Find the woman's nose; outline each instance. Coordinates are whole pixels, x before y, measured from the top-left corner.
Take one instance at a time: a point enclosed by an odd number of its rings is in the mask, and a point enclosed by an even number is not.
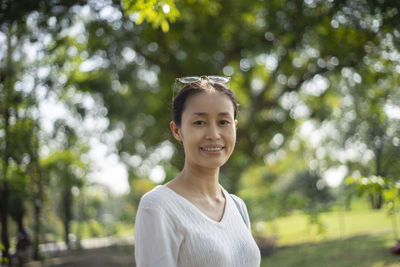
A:
[[[207,138],[212,140],[219,139],[220,137],[220,133],[218,127],[214,125],[209,125],[209,127],[207,129],[207,136],[206,136]]]

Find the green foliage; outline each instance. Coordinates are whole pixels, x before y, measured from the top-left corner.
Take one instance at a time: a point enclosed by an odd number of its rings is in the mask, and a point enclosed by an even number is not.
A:
[[[173,23],[181,15],[175,4],[174,0],[165,0],[161,1],[157,0],[140,0],[136,1],[128,0],[123,0],[124,11],[128,14],[137,14],[138,18],[136,19],[135,23],[140,24],[145,20],[153,25],[154,28],[162,27],[161,28],[163,32],[169,32],[169,23]]]
[[[289,140],[282,148],[275,153],[271,153],[265,157],[265,167],[260,167],[254,166],[247,168],[247,171],[243,173],[239,187],[242,189],[237,193],[246,201],[251,217],[255,221],[272,220],[278,217],[287,215],[299,209],[309,215],[309,219],[310,224],[318,225],[316,215],[330,208],[331,202],[335,199],[329,188],[317,171],[311,171],[307,165],[308,161],[312,161],[314,156],[308,147],[307,149],[304,143],[296,142],[296,147],[289,145],[293,142]],[[297,157],[300,152],[304,157]]]
[[[319,211],[310,211],[312,212],[308,212],[307,216],[308,218],[308,222],[310,226],[310,227],[315,226],[316,228],[316,235],[319,236],[323,236],[327,231],[327,225],[321,220]]]
[[[132,30],[126,30],[125,36],[132,36],[135,40],[133,49],[137,54],[137,59],[127,62],[123,71],[114,72],[120,79],[122,89],[124,84],[130,88],[122,93],[104,93],[98,90],[104,96],[112,126],[120,120],[124,121],[125,131],[119,147],[120,151],[146,158],[154,148],[161,142],[160,135],[152,136],[151,133],[165,132],[170,117],[165,111],[172,95],[171,88],[175,77],[197,73],[228,73],[233,76],[231,86],[238,96],[241,106],[239,116],[238,139],[237,148],[226,168],[222,171],[221,175],[224,185],[231,191],[237,191],[240,173],[253,164],[262,164],[265,155],[274,151],[268,143],[276,133],[281,133],[288,141],[302,119],[315,118],[320,121],[330,119],[335,110],[342,109],[341,104],[344,96],[339,93],[343,87],[340,82],[344,79],[341,72],[347,68],[360,72],[367,66],[372,66],[363,61],[363,57],[374,56],[364,47],[366,43],[376,51],[380,50],[379,46],[380,40],[371,27],[360,27],[361,22],[352,20],[351,14],[359,12],[364,22],[369,23],[373,16],[380,16],[363,4],[349,6],[345,3],[331,3],[299,4],[294,1],[262,3],[239,1],[233,3],[213,2],[221,7],[203,6],[203,2],[189,3],[176,1],[177,8],[181,11],[181,15],[171,27],[168,35],[161,35],[143,23]],[[321,93],[307,92],[303,86],[319,77],[328,80],[328,88]],[[131,47],[121,33],[109,29],[114,38],[108,41],[117,45],[116,50],[123,51],[125,47]],[[141,82],[140,68],[155,73],[157,77],[157,83]],[[311,114],[298,117],[296,111],[304,103]],[[178,170],[182,163],[177,164],[180,154],[175,153],[172,162]],[[139,82],[131,83],[127,73],[136,77]],[[295,99],[289,104],[283,104],[282,98]],[[146,122],[149,117],[156,118],[158,123]],[[103,48],[91,46],[93,53]],[[117,65],[108,68],[111,72],[118,68]],[[139,151],[135,148],[143,146],[147,149]],[[111,58],[114,54],[109,51],[107,58]],[[120,106],[129,106],[130,110],[125,110]],[[129,120],[124,119],[124,114],[129,114]],[[144,103],[138,103],[136,99],[142,99]],[[157,96],[153,95],[154,90],[158,90]],[[144,104],[148,101],[152,103],[152,106]],[[122,100],[127,105],[119,105]],[[121,62],[127,61],[121,56]],[[373,80],[367,84],[375,84]],[[107,46],[102,49],[108,51]]]
[[[260,221],[273,219],[279,215],[279,196],[273,192],[271,192],[271,184],[275,181],[276,177],[271,173],[266,172],[264,168],[252,167],[254,168],[249,168],[247,172],[243,176],[240,186],[241,190],[238,192],[240,197],[242,197],[248,205],[251,218],[255,221]]]
[[[390,215],[393,219],[393,229],[396,239],[398,236],[398,232],[397,227],[396,216],[399,211],[400,201],[400,186],[399,182],[391,180],[387,178],[378,176],[362,177],[351,177],[351,176],[346,179],[346,185],[355,187],[358,196],[368,195],[372,196],[378,194],[382,195],[388,211],[388,215]]]
[[[9,260],[9,259],[5,257],[1,257],[3,258],[0,258],[0,263],[8,264]],[[1,251],[5,251],[5,247],[1,241],[0,243],[0,247]]]
[[[351,177],[351,176],[346,179],[346,184],[349,185],[356,185],[357,193],[359,197],[366,193],[381,193],[386,189],[388,189],[388,179],[383,177],[374,176],[368,177]]]
[[[372,194],[381,193],[386,204],[390,215],[394,215],[396,211],[395,207],[397,207],[400,203],[400,186],[399,182],[391,180],[387,178],[378,176],[362,177],[353,177],[351,176],[346,179],[346,184],[349,186],[355,186],[356,191],[358,196],[362,196],[366,194]]]
[[[10,172],[11,179],[9,184],[10,190],[9,209],[11,217],[16,221],[23,218],[26,213],[26,201],[28,201],[31,196],[28,189],[29,187],[29,177],[25,171],[21,170],[20,166],[13,166],[19,169],[12,169]]]
[[[65,185],[78,185],[82,182],[81,179],[84,178],[85,173],[88,167],[81,159],[81,153],[87,150],[83,146],[82,150],[71,150],[73,149],[60,150],[55,152],[44,159],[43,158],[42,164],[43,168],[47,170],[49,173],[59,177],[58,183]]]
[[[226,189],[243,197],[246,201],[253,221],[271,220],[299,209],[307,212],[309,223],[321,230],[326,223],[318,216],[331,196],[322,182],[322,174],[331,167],[346,165],[350,174],[357,170],[364,176],[390,177],[392,184],[399,180],[400,166],[398,119],[390,117],[386,111],[388,106],[399,107],[399,75],[397,54],[400,46],[397,20],[400,4],[365,0],[345,1],[245,1],[125,0],[121,1],[74,1],[67,3],[56,1],[7,1],[1,6],[0,23],[2,35],[8,43],[0,64],[0,119],[1,181],[9,180],[13,193],[12,203],[21,203],[16,210],[22,210],[24,201],[30,197],[42,207],[49,224],[58,225],[43,227],[45,233],[61,234],[60,220],[53,215],[63,213],[71,206],[71,220],[83,225],[87,224],[95,230],[82,230],[98,236],[116,232],[119,219],[127,223],[132,223],[140,197],[156,185],[146,177],[155,165],[163,166],[168,180],[172,179],[183,166],[182,148],[168,134],[169,112],[175,77],[197,74],[218,74],[232,76],[230,85],[237,95],[240,103],[238,138],[234,155],[221,171],[221,181]],[[93,195],[86,189],[96,187],[85,182],[90,169],[81,156],[88,151],[82,136],[101,133],[79,133],[87,116],[106,119],[109,132],[118,135],[116,149],[128,169],[131,193],[111,209],[108,203],[112,197],[106,192]],[[60,102],[72,113],[74,124],[67,118],[55,122],[51,134],[40,128],[39,102],[48,97]],[[303,126],[310,121],[315,125],[315,131],[327,125],[330,136],[315,144],[314,136],[302,137],[300,133]],[[389,209],[395,208],[397,189],[393,186],[382,191]],[[103,225],[104,216],[110,209],[114,221]],[[72,201],[61,209],[61,193]],[[362,149],[356,157],[347,157],[355,146]],[[84,98],[96,101],[93,108],[86,108]],[[172,156],[162,156],[165,147],[171,148]],[[38,47],[33,54],[26,46]],[[32,63],[28,54],[37,55]],[[31,173],[33,184],[26,182]],[[43,164],[43,178],[39,175]],[[30,226],[33,219],[28,213]],[[72,189],[80,194],[73,196]]]
[[[282,198],[284,199],[287,197],[292,196],[292,201],[288,201],[286,210],[297,209],[302,209],[308,211],[316,210],[317,206],[321,206],[333,200],[333,198],[329,191],[329,189],[324,183],[321,177],[320,177],[314,173],[307,172],[303,172],[296,175],[294,179],[290,181],[291,182],[284,187],[282,194]]]
[[[93,219],[92,219],[88,221],[90,236],[96,237],[100,237],[104,236],[105,230],[103,226],[97,221]]]

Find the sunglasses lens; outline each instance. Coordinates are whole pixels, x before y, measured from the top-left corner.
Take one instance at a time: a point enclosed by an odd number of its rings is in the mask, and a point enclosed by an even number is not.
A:
[[[230,81],[230,77],[216,76],[200,76],[202,77],[194,76],[186,76],[188,77],[177,78],[178,81],[182,83],[193,83],[198,81],[204,78],[205,79],[211,80],[211,81],[219,83],[226,83]]]
[[[230,78],[230,77],[214,76],[208,76],[209,79],[215,82],[221,83],[225,83],[229,82]]]
[[[192,83],[196,82],[200,80],[200,77],[194,76],[190,76],[186,77],[178,78],[178,82],[179,81],[182,83]]]

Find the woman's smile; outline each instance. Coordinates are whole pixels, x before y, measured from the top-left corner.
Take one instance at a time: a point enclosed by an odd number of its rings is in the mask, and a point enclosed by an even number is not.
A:
[[[216,145],[208,145],[210,146],[206,146],[200,147],[201,151],[203,151],[205,153],[212,155],[216,155],[221,154],[224,148],[224,146]]]

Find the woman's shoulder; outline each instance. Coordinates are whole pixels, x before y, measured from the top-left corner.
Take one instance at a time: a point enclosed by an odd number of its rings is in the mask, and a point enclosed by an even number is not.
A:
[[[222,189],[225,195],[226,196],[230,197],[236,204],[237,205],[238,205],[242,208],[246,209],[246,206],[244,201],[239,197],[233,194],[228,192],[221,184],[220,186]]]
[[[231,197],[233,201],[234,201],[237,208],[241,215],[241,216],[245,223],[248,228],[251,229],[249,216],[248,213],[246,205],[244,201],[239,197],[235,195],[231,194]]]
[[[157,209],[161,208],[161,209],[165,207],[166,203],[168,203],[171,197],[169,193],[162,185],[158,185],[151,190],[144,194],[141,198],[139,205],[139,207],[144,208],[150,208]]]
[[[246,210],[246,205],[244,201],[239,197],[233,194],[230,194],[231,198],[242,208],[245,208]]]

